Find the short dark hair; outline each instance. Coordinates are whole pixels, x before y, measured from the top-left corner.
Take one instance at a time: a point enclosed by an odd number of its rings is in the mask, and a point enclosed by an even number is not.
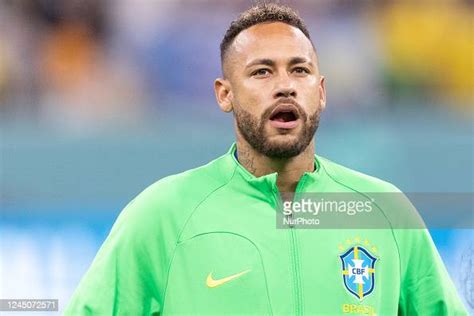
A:
[[[239,17],[231,23],[229,28],[228,28],[220,45],[220,52],[221,62],[223,66],[226,53],[234,40],[240,32],[257,24],[273,22],[282,22],[297,28],[301,30],[307,38],[311,41],[310,35],[303,20],[295,10],[287,6],[275,3],[260,3],[241,13]]]

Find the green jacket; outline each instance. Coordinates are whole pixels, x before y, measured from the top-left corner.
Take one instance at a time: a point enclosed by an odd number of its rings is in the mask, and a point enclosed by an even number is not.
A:
[[[389,228],[406,212],[415,212],[377,205],[375,212],[384,215],[388,229],[298,229],[294,228],[276,229],[276,213],[281,202],[276,183],[277,173],[256,178],[237,162],[234,144],[228,153],[204,166],[162,179],[149,187],[128,204],[119,216],[110,233],[74,294],[64,315],[252,315],[467,315],[429,234],[426,229],[403,229]],[[348,169],[315,155],[315,171],[304,175],[298,183],[297,192],[400,192],[393,185]]]

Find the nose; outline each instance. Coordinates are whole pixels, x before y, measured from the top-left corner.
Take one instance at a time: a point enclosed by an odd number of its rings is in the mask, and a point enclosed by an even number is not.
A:
[[[274,93],[274,98],[283,98],[281,97],[287,98],[291,97],[296,98],[297,94],[295,86],[293,81],[287,73],[280,75],[276,83]]]

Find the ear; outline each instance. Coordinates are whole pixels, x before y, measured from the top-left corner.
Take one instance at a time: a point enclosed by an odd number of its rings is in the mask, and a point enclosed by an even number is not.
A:
[[[219,78],[215,80],[214,85],[214,89],[217,101],[218,104],[222,111],[227,112],[231,112],[233,109],[232,98],[233,100],[233,94],[231,90],[230,84],[228,80],[221,78]]]
[[[326,107],[326,95],[325,82],[325,78],[324,76],[320,76],[319,89],[319,93],[321,109],[324,110]]]

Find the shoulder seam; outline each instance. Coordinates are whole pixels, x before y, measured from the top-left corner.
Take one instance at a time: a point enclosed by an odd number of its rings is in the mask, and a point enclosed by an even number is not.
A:
[[[236,167],[234,167],[234,170],[231,176],[228,181],[222,184],[210,192],[198,203],[196,205],[193,209],[188,217],[185,222],[178,235],[177,242],[179,242],[179,240],[187,225],[189,221],[194,214],[198,207],[204,202],[213,194],[228,184],[233,178],[236,172]]]
[[[189,215],[181,229],[178,234],[175,245],[174,246],[172,255],[169,263],[167,268],[166,275],[165,287],[163,291],[162,300],[163,298],[162,306],[163,304],[162,309],[164,309],[165,297],[167,289],[169,277],[169,274],[171,267],[179,241],[189,221],[199,206],[205,201],[214,193],[228,184],[232,180],[235,175],[237,167],[236,165],[232,174],[228,180],[210,192],[198,203],[196,205]]]
[[[377,203],[375,203],[384,216],[387,220],[390,225],[390,230],[397,249],[397,251],[399,262],[399,270],[400,276],[402,271],[401,264],[401,258],[400,247],[399,247],[397,239],[394,232],[393,225],[384,211]],[[342,182],[336,179],[328,172],[326,168],[323,163],[323,167],[327,175],[335,182],[353,191],[366,197],[367,198],[369,198],[369,196]]]

